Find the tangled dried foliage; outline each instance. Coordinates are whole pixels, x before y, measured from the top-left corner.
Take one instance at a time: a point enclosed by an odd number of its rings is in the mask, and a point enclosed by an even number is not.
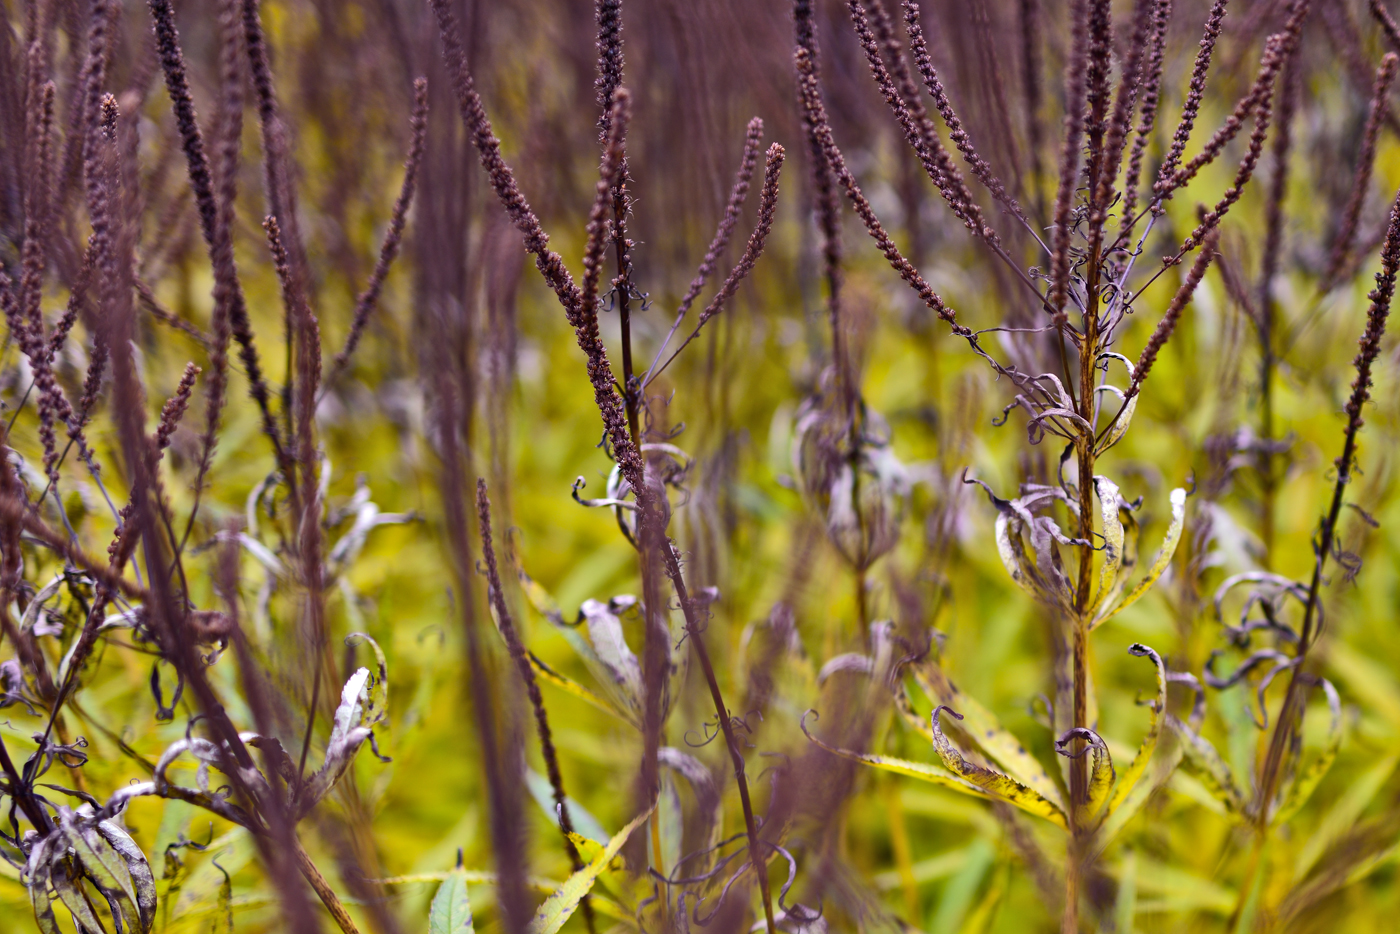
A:
[[[1396,350],[1386,332],[1400,264],[1400,195],[1393,96],[1400,32],[1383,0],[1194,0],[942,2],[913,0],[594,4],[592,19],[560,0],[183,4],[12,3],[0,39],[0,405],[0,909],[9,929],[86,934],[209,930],[466,934],[479,922],[503,931],[1286,931],[1387,929],[1394,912],[1400,803],[1400,637],[1392,630]]]

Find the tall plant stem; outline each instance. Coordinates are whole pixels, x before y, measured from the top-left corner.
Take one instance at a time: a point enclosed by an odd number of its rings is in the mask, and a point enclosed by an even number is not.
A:
[[[1260,452],[1262,565],[1267,570],[1272,570],[1272,558],[1275,535],[1275,504],[1277,489],[1273,443],[1275,434],[1274,383],[1276,364],[1273,348],[1274,305],[1272,301],[1267,301],[1260,310],[1261,319],[1260,338],[1262,351],[1260,365],[1261,408],[1260,427],[1261,448]]]
[[[344,905],[306,852],[299,840],[293,838],[294,848],[293,854],[299,870],[323,903],[343,934],[361,934]]]
[[[695,607],[690,601],[674,545],[667,540],[663,549],[666,572],[676,590],[685,617],[687,633],[705,676],[729,753],[732,761],[743,812],[752,866],[758,880],[764,908],[767,934],[776,934],[771,892],[766,870],[767,862],[759,839],[746,776],[744,759],[707,648],[703,639],[703,628]]]
[[[629,210],[629,199],[627,193],[628,173],[625,160],[619,171],[617,181],[612,192],[612,202],[614,217],[614,241],[618,270],[618,275],[613,284],[618,304],[622,351],[622,391],[629,432],[634,444],[640,448],[639,419],[639,397],[633,388],[634,370],[631,335],[630,308],[630,296],[632,285],[632,269],[630,257],[630,245],[626,233],[626,216]]]
[[[1088,720],[1088,636],[1094,553],[1093,544],[1093,481],[1095,462],[1095,437],[1091,429],[1081,435],[1077,445],[1079,516],[1079,536],[1084,542],[1081,548],[1074,610],[1072,640],[1073,691],[1072,714],[1074,729],[1091,728]],[[1101,211],[1091,210],[1082,341],[1080,346],[1079,399],[1080,414],[1087,425],[1093,425],[1095,404],[1094,363],[1098,354],[1098,311],[1103,243]],[[1070,837],[1066,877],[1066,898],[1062,923],[1062,934],[1077,934],[1080,864],[1086,832],[1082,811],[1088,796],[1088,759],[1082,739],[1070,744]]]

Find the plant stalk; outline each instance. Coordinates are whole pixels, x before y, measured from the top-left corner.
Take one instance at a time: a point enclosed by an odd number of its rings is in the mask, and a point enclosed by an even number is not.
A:
[[[763,855],[747,782],[743,754],[734,733],[731,717],[724,702],[715,671],[703,638],[703,630],[687,591],[674,545],[667,539],[664,544],[663,552],[667,574],[676,590],[685,618],[687,632],[705,677],[733,765],[736,782],[739,792],[749,846],[751,863],[758,880],[764,908],[767,934],[777,934],[770,887],[767,875],[767,861]]]

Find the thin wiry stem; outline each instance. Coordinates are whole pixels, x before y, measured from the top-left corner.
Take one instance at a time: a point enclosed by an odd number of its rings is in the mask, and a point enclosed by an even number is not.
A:
[[[1389,110],[1389,93],[1400,61],[1394,51],[1385,55],[1375,75],[1368,115],[1362,139],[1362,144],[1352,188],[1330,252],[1327,266],[1319,284],[1319,289],[1325,291],[1335,284],[1338,276],[1347,263],[1354,241],[1359,218],[1370,184],[1381,126]]]
[[[696,273],[678,308],[675,320],[658,350],[651,366],[641,381],[643,388],[650,383],[672,338],[717,266],[718,261],[728,244],[736,227],[751,184],[752,175],[756,166],[763,133],[763,121],[755,116],[748,124],[742,156],[720,223]]]
[[[489,592],[488,597],[495,611],[498,627],[524,686],[533,710],[538,738],[553,794],[557,821],[574,872],[581,870],[584,864],[573,838],[574,828],[546,709],[533,666],[522,643],[504,596],[492,535],[491,508],[485,480],[478,477],[477,494],[478,529],[485,561]],[[587,927],[591,933],[596,928],[591,900],[585,894],[581,903]]]
[[[700,332],[706,322],[719,313],[735,292],[742,281],[751,271],[762,253],[774,220],[778,190],[778,182],[785,156],[785,150],[775,142],[768,150],[757,222],[743,254],[719,290],[700,315],[695,329],[667,360],[647,378],[648,382],[663,371]]]
[[[836,186],[836,173],[821,144],[817,122],[818,116],[806,102],[805,92],[798,88],[803,100],[802,117],[815,195],[817,224],[821,237],[823,274],[827,287],[827,316],[832,335],[832,359],[837,381],[837,392],[843,411],[852,412],[855,406],[855,391],[845,344],[845,328],[842,322],[842,247],[840,233],[840,199]],[[820,85],[820,61],[813,4],[810,0],[795,0],[793,9],[797,47],[807,56],[813,83]]]
[[[214,345],[210,352],[214,372],[209,382],[205,435],[196,489],[201,486],[211,460],[224,398],[227,336],[231,335],[240,344],[240,357],[250,384],[250,391],[262,414],[262,429],[271,442],[280,467],[286,465],[288,457],[270,406],[270,393],[264,378],[232,252],[232,217],[221,212],[213,188],[209,164],[195,112],[170,0],[148,0],[155,27],[157,46],[167,88],[172,103],[199,216],[201,232],[209,252],[215,280]]]
[[[414,197],[418,174],[426,142],[428,99],[427,79],[420,77],[414,81],[414,106],[410,122],[412,138],[400,192],[392,210],[390,222],[385,234],[377,264],[365,288],[358,297],[350,331],[341,350],[334,359],[331,371],[324,382],[329,386],[346,365],[357,346],[369,318],[377,304],[387,275],[400,249],[408,211]]]
[[[1301,717],[1309,677],[1304,671],[1304,660],[1315,641],[1323,575],[1328,555],[1333,551],[1345,493],[1355,467],[1358,434],[1364,423],[1363,410],[1370,398],[1373,366],[1380,353],[1400,265],[1400,191],[1391,207],[1386,237],[1381,252],[1381,271],[1375,275],[1376,286],[1368,296],[1370,303],[1366,324],[1353,365],[1357,373],[1345,410],[1347,418],[1342,453],[1335,461],[1337,475],[1329,508],[1322,520],[1316,540],[1313,570],[1299,633],[1298,648],[1283,708],[1275,724],[1259,779],[1255,815],[1261,835],[1266,826],[1286,749]]]
[[[315,723],[323,669],[328,645],[324,601],[324,569],[322,557],[321,504],[319,500],[314,418],[316,397],[321,373],[321,357],[319,325],[290,266],[288,254],[276,219],[270,214],[264,221],[264,227],[280,283],[287,316],[294,324],[296,359],[294,392],[296,459],[297,474],[287,477],[288,486],[293,487],[292,508],[296,523],[296,547],[307,592],[306,604],[313,672],[312,689],[307,714],[307,725],[300,757],[299,774],[304,773],[312,729]]]

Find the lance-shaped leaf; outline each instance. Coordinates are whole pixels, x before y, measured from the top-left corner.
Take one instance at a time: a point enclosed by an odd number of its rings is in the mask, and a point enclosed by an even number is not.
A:
[[[376,640],[363,632],[354,632],[345,637],[345,645],[352,647],[364,643],[369,644],[376,658],[376,667],[370,676],[363,712],[362,725],[372,728],[386,719],[388,698],[387,666],[384,653]]]
[[[1156,699],[1149,703],[1150,717],[1148,730],[1136,754],[1119,780],[1108,804],[1108,811],[1110,815],[1125,801],[1145,772],[1155,749],[1160,735],[1161,717],[1165,709],[1167,693],[1167,681],[1165,665],[1158,653],[1143,644],[1135,643],[1128,650],[1133,656],[1150,658],[1156,669],[1158,687]]]
[[[1113,591],[1122,565],[1125,537],[1120,515],[1121,497],[1119,487],[1105,476],[1094,476],[1094,487],[1099,499],[1104,541],[1103,558],[1098,590],[1090,606],[1089,615],[1093,616]]]
[[[28,889],[35,920],[41,934],[61,934],[61,929],[57,922],[49,889],[47,876],[41,881],[30,880]]]
[[[586,838],[591,839],[602,845],[609,836],[594,816],[571,798],[566,796],[564,805],[570,818],[571,826]],[[553,789],[547,778],[527,766],[525,770],[525,777],[528,790],[531,796],[542,810],[549,816],[552,822],[558,822],[557,806],[553,796]]]
[[[1170,564],[1184,529],[1186,492],[1184,488],[1175,488],[1170,493],[1171,521],[1162,545],[1145,576],[1116,606],[1110,604],[1102,607],[1089,628],[1096,628],[1110,618],[1138,601],[1155,583]]]
[[[695,796],[700,820],[698,830],[701,846],[712,849],[718,842],[722,826],[722,812],[723,798],[710,770],[694,756],[673,747],[659,747],[657,755],[658,764],[669,769],[684,778],[690,786]]]
[[[606,604],[596,600],[586,600],[580,609],[580,620],[587,620],[588,637],[567,622],[553,596],[517,566],[517,574],[523,590],[531,604],[554,625],[558,633],[580,658],[601,687],[603,697],[550,668],[532,654],[533,666],[552,683],[608,712],[620,717],[637,729],[642,727],[643,707],[640,665],[624,639],[618,610],[629,608],[636,603],[632,597],[618,597]]]
[[[1246,816],[1246,803],[1230,769],[1210,742],[1170,714],[1166,714],[1166,722],[1180,738],[1186,765],[1213,797],[1223,805],[1228,815],[1237,820],[1244,820]]]
[[[361,667],[346,683],[342,691],[342,699],[335,712],[331,734],[327,744],[325,759],[322,768],[309,779],[297,795],[296,816],[302,818],[330,790],[352,763],[356,753],[372,731],[362,724],[368,694],[369,670]]]
[[[924,717],[917,712],[909,698],[902,678],[895,681],[893,688],[893,699],[896,710],[910,727],[931,743],[933,742],[933,735],[931,727]]]
[[[1122,391],[1113,386],[1106,384],[1098,388],[1098,392],[1110,392],[1122,400],[1126,398],[1126,402],[1116,415],[1106,435],[1100,439],[1095,454],[1101,454],[1116,445],[1127,432],[1132,422],[1139,394],[1128,396]],[[1135,366],[1126,356],[1113,352],[1106,352],[1099,355],[1096,362],[1115,358],[1125,366],[1130,384],[1135,372]],[[1096,392],[1096,401],[1099,406],[1103,405]],[[1108,363],[1103,368],[1107,369]]]
[[[1084,811],[1085,816],[1091,819],[1096,816],[1107,799],[1114,782],[1115,774],[1110,753],[1104,740],[1093,730],[1081,727],[1069,729],[1056,743],[1056,749],[1062,755],[1072,759],[1088,754],[1093,757]],[[1087,745],[1077,752],[1066,751],[1066,747],[1075,739],[1083,740]]]
[[[106,929],[97,918],[85,895],[81,890],[81,876],[77,877],[76,883],[70,873],[70,866],[66,861],[55,866],[50,877],[54,888],[63,904],[67,907],[77,922],[91,934],[105,934]]]
[[[604,849],[582,869],[575,873],[553,894],[540,906],[528,929],[529,934],[556,934],[577,908],[580,902],[589,892],[598,878],[621,849],[632,832],[644,822],[655,809],[654,805],[635,818],[612,838]]]
[[[154,877],[144,852],[130,835],[116,820],[109,819],[98,822],[97,831],[112,847],[124,862],[133,885],[142,932],[149,932],[153,926],[157,904],[157,895]]]
[[[607,699],[553,669],[531,652],[527,652],[531,664],[542,679],[579,698],[604,712],[630,722],[630,716],[615,706]]]
[[[888,756],[865,753],[830,745],[812,734],[806,727],[806,714],[800,724],[804,733],[810,741],[831,754],[870,766],[877,769],[927,782],[990,801],[994,797],[984,788],[958,776],[940,766]]]
[[[940,713],[945,710],[961,721],[964,716],[944,705],[939,705],[933,712],[931,719],[935,747],[945,768],[955,775],[984,790],[987,794],[1006,801],[1023,810],[1051,821],[1062,827],[1066,826],[1065,817],[1061,808],[1035,790],[999,771],[981,766],[967,759],[942,731],[940,724]]]
[[[135,891],[129,871],[119,855],[91,824],[67,808],[59,806],[59,826],[65,840],[84,871],[130,926],[140,926],[141,922],[137,908]]]
[[[1183,756],[1182,743],[1171,744],[1163,755],[1157,757],[1149,764],[1150,772],[1144,779],[1136,783],[1123,799],[1110,806],[1093,840],[1089,860],[1096,860],[1108,847],[1148,800],[1155,791],[1164,785],[1175,771]]]
[[[27,605],[20,620],[20,629],[25,632],[35,630],[44,604],[58,593],[65,579],[62,574],[56,574],[52,580],[36,593]]]
[[[38,840],[31,848],[24,873],[32,907],[36,922],[42,934],[61,934],[53,908],[53,900],[50,891],[51,856],[53,847],[56,842],[55,835]]]
[[[1063,811],[1064,807],[1061,791],[1041,763],[1028,751],[1023,743],[1001,725],[997,717],[977,700],[960,691],[946,675],[936,660],[929,658],[911,666],[913,677],[930,701],[961,711],[963,728],[976,742],[981,749],[1013,778],[1032,789]],[[924,718],[919,718],[919,732],[934,742],[933,734]]]
[[[429,915],[429,934],[474,934],[474,929],[465,873],[460,867],[447,875],[440,885],[431,903]]]
[[[982,488],[997,511],[995,526],[995,537],[999,555],[1011,579],[1033,597],[1040,599],[1045,589],[1044,583],[1037,571],[1034,562],[1026,552],[1019,533],[1023,526],[1034,523],[1034,518],[1019,501],[1009,501],[1001,498],[983,481],[967,476],[964,470],[963,482],[975,484]]]
[[[625,641],[620,617],[615,613],[612,605],[591,599],[583,601],[580,610],[584,617],[596,660],[602,669],[594,673],[600,680],[614,685],[630,705],[640,705],[643,692],[641,669],[637,658]]]
[[[1331,717],[1327,740],[1323,749],[1313,755],[1297,773],[1282,801],[1271,819],[1272,824],[1282,824],[1291,818],[1306,802],[1334,762],[1339,751],[1342,737],[1342,711],[1340,699],[1334,686],[1327,679],[1319,679],[1329,706]]]

